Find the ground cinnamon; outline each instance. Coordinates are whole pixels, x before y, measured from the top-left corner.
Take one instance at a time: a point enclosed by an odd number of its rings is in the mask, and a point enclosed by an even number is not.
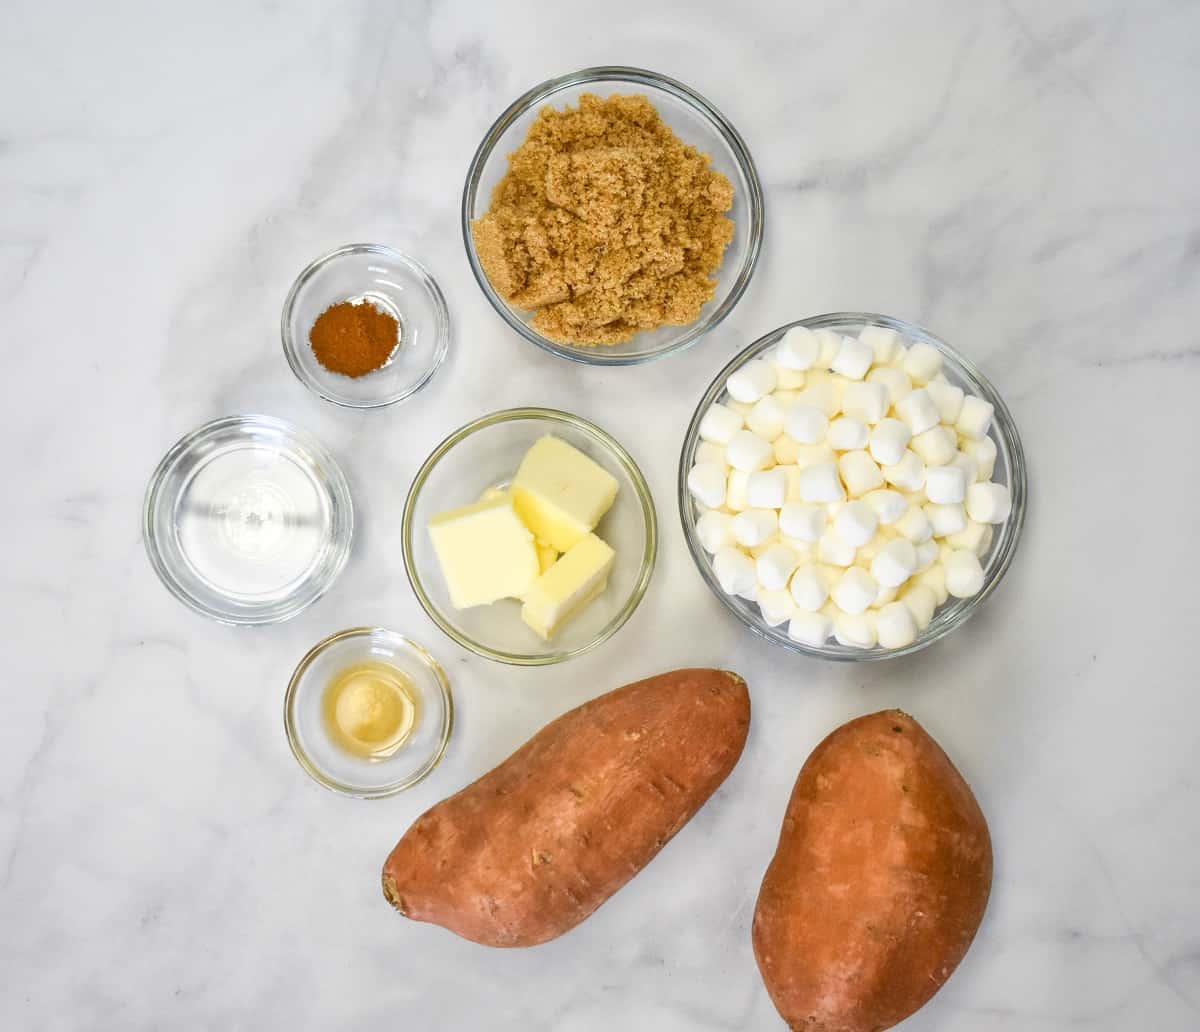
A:
[[[364,301],[358,303],[342,302],[327,308],[316,320],[310,332],[310,342],[316,359],[326,370],[352,377],[359,377],[378,369],[386,363],[398,344],[398,322],[393,316],[376,308],[373,304]]]

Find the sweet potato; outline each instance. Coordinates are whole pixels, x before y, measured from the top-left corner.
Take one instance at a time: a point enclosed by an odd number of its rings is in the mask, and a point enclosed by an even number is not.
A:
[[[857,719],[838,728],[817,746],[802,768],[787,807],[777,851],[765,875],[756,906],[752,935],[755,954],[768,993],[790,1029],[811,1032],[882,1032],[922,1007],[948,978],[967,951],[985,911],[992,877],[992,851],[986,822],[969,787],[936,742],[910,716],[893,709]]]
[[[465,938],[488,946],[531,946],[551,940],[576,926],[643,868],[704,803],[734,767],[742,751],[749,727],[749,698],[745,682],[734,673],[693,668],[662,674],[618,689],[582,705],[550,723],[498,767],[419,817],[392,851],[382,870],[383,894],[405,917],[438,924]]]

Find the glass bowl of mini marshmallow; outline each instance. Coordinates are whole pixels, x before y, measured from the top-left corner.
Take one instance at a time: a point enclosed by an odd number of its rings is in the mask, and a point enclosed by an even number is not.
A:
[[[1028,483],[1023,450],[1013,418],[996,390],[971,362],[929,331],[901,320],[870,313],[833,313],[782,325],[745,348],[714,378],[694,412],[682,448],[678,479],[679,510],[688,547],[706,584],[735,616],[759,636],[790,651],[830,660],[869,661],[905,655],[928,647],[965,622],[997,586],[1015,555],[1025,516]]]

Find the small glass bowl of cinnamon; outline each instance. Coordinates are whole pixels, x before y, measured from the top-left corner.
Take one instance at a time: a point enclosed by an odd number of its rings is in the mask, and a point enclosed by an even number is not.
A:
[[[385,245],[351,243],[315,260],[299,274],[285,301],[281,322],[282,345],[290,367],[305,386],[324,399],[350,408],[377,408],[404,400],[423,387],[440,367],[449,345],[449,317],[444,297],[429,272],[415,260]]]

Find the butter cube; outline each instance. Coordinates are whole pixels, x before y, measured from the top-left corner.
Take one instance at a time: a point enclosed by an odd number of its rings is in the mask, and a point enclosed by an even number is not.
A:
[[[558,551],[554,548],[541,542],[536,542],[536,549],[539,566],[539,573],[544,573],[552,566],[553,566],[559,557]]]
[[[428,530],[454,607],[460,609],[491,603],[503,598],[523,596],[539,575],[539,559],[533,535],[517,515],[510,495],[503,493],[498,497],[485,499],[460,508],[441,513],[431,519]]]
[[[548,639],[566,622],[604,590],[615,555],[613,549],[594,534],[589,533],[563,554],[553,566],[536,580],[525,595],[521,619],[544,639]]]
[[[539,540],[564,553],[592,531],[614,502],[619,483],[609,472],[577,449],[558,438],[548,435],[538,440],[525,455],[511,486],[516,512]]]

